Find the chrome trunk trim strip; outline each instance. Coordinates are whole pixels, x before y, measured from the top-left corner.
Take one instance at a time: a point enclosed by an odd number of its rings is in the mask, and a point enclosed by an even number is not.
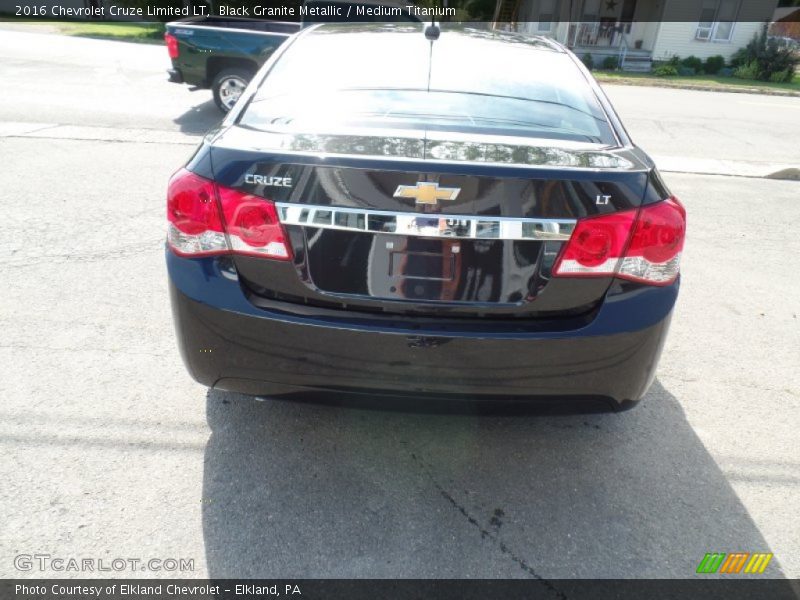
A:
[[[512,218],[505,217],[425,214],[339,207],[335,206],[320,206],[291,203],[275,203],[281,224],[336,230],[453,239],[567,241],[575,228],[576,219]]]

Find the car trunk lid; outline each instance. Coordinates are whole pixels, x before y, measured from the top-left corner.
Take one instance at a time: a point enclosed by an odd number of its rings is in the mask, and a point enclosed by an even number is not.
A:
[[[465,316],[530,317],[582,314],[599,305],[613,278],[553,279],[551,270],[563,244],[568,240],[577,219],[634,208],[642,204],[649,172],[633,151],[599,149],[591,145],[548,141],[545,145],[515,141],[436,140],[425,136],[282,135],[250,131],[240,127],[230,129],[213,144],[212,161],[218,183],[273,201],[289,237],[295,259],[287,265],[246,255],[233,258],[244,286],[259,296],[302,303],[388,313]]]

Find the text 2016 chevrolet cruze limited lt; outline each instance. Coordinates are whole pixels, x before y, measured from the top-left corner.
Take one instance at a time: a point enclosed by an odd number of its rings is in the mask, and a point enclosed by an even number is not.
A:
[[[325,24],[307,29],[286,42],[263,67],[219,129],[209,134],[191,159],[169,182],[167,259],[173,311],[182,356],[192,377],[209,387],[260,395],[324,391],[469,399],[604,398],[621,408],[643,397],[653,378],[679,288],[678,272],[685,231],[685,210],[666,188],[649,157],[632,143],[601,89],[572,54],[549,40],[453,26]]]

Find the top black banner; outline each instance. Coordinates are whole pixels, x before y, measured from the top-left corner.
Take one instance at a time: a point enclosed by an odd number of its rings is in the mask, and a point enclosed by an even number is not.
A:
[[[529,33],[551,34],[560,28],[592,25],[607,29],[626,29],[628,33],[635,26],[646,27],[668,22],[685,22],[712,29],[718,24],[755,23],[779,21],[790,23],[800,23],[800,7],[795,11],[778,8],[778,0],[732,0],[724,2],[689,2],[681,0],[416,0],[409,2],[400,0],[86,0],[0,0],[0,19],[165,22],[186,19],[237,19],[270,20],[310,23],[321,22],[396,22],[435,21],[480,22],[509,27]]]

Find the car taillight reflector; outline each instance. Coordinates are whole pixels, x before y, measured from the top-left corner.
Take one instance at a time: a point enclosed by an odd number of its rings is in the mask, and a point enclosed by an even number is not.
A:
[[[172,35],[168,33],[164,33],[164,37],[167,47],[169,56],[171,59],[175,59],[179,57],[179,51],[178,40]]]
[[[221,186],[182,168],[171,178],[168,189],[168,243],[175,252],[182,255],[198,256],[224,253],[245,254],[287,261],[291,256],[286,235],[279,221],[274,204],[268,200]]]
[[[290,259],[287,239],[273,203],[261,198],[218,186],[219,197],[232,249],[236,253],[260,256],[283,260]]]
[[[562,251],[553,271],[555,276],[570,277],[614,276],[656,285],[665,285],[674,281],[678,274],[680,258],[685,236],[686,216],[683,206],[673,197],[639,209],[581,219]]]
[[[593,217],[579,220],[569,240],[563,249],[554,273],[558,275],[593,276],[613,274],[622,255],[636,217],[636,210],[631,210],[597,217]]]
[[[686,227],[686,215],[684,207],[673,197],[641,209],[627,250],[619,268],[618,275],[625,278],[646,283],[663,284],[671,283],[678,276],[680,259],[684,243]]]

